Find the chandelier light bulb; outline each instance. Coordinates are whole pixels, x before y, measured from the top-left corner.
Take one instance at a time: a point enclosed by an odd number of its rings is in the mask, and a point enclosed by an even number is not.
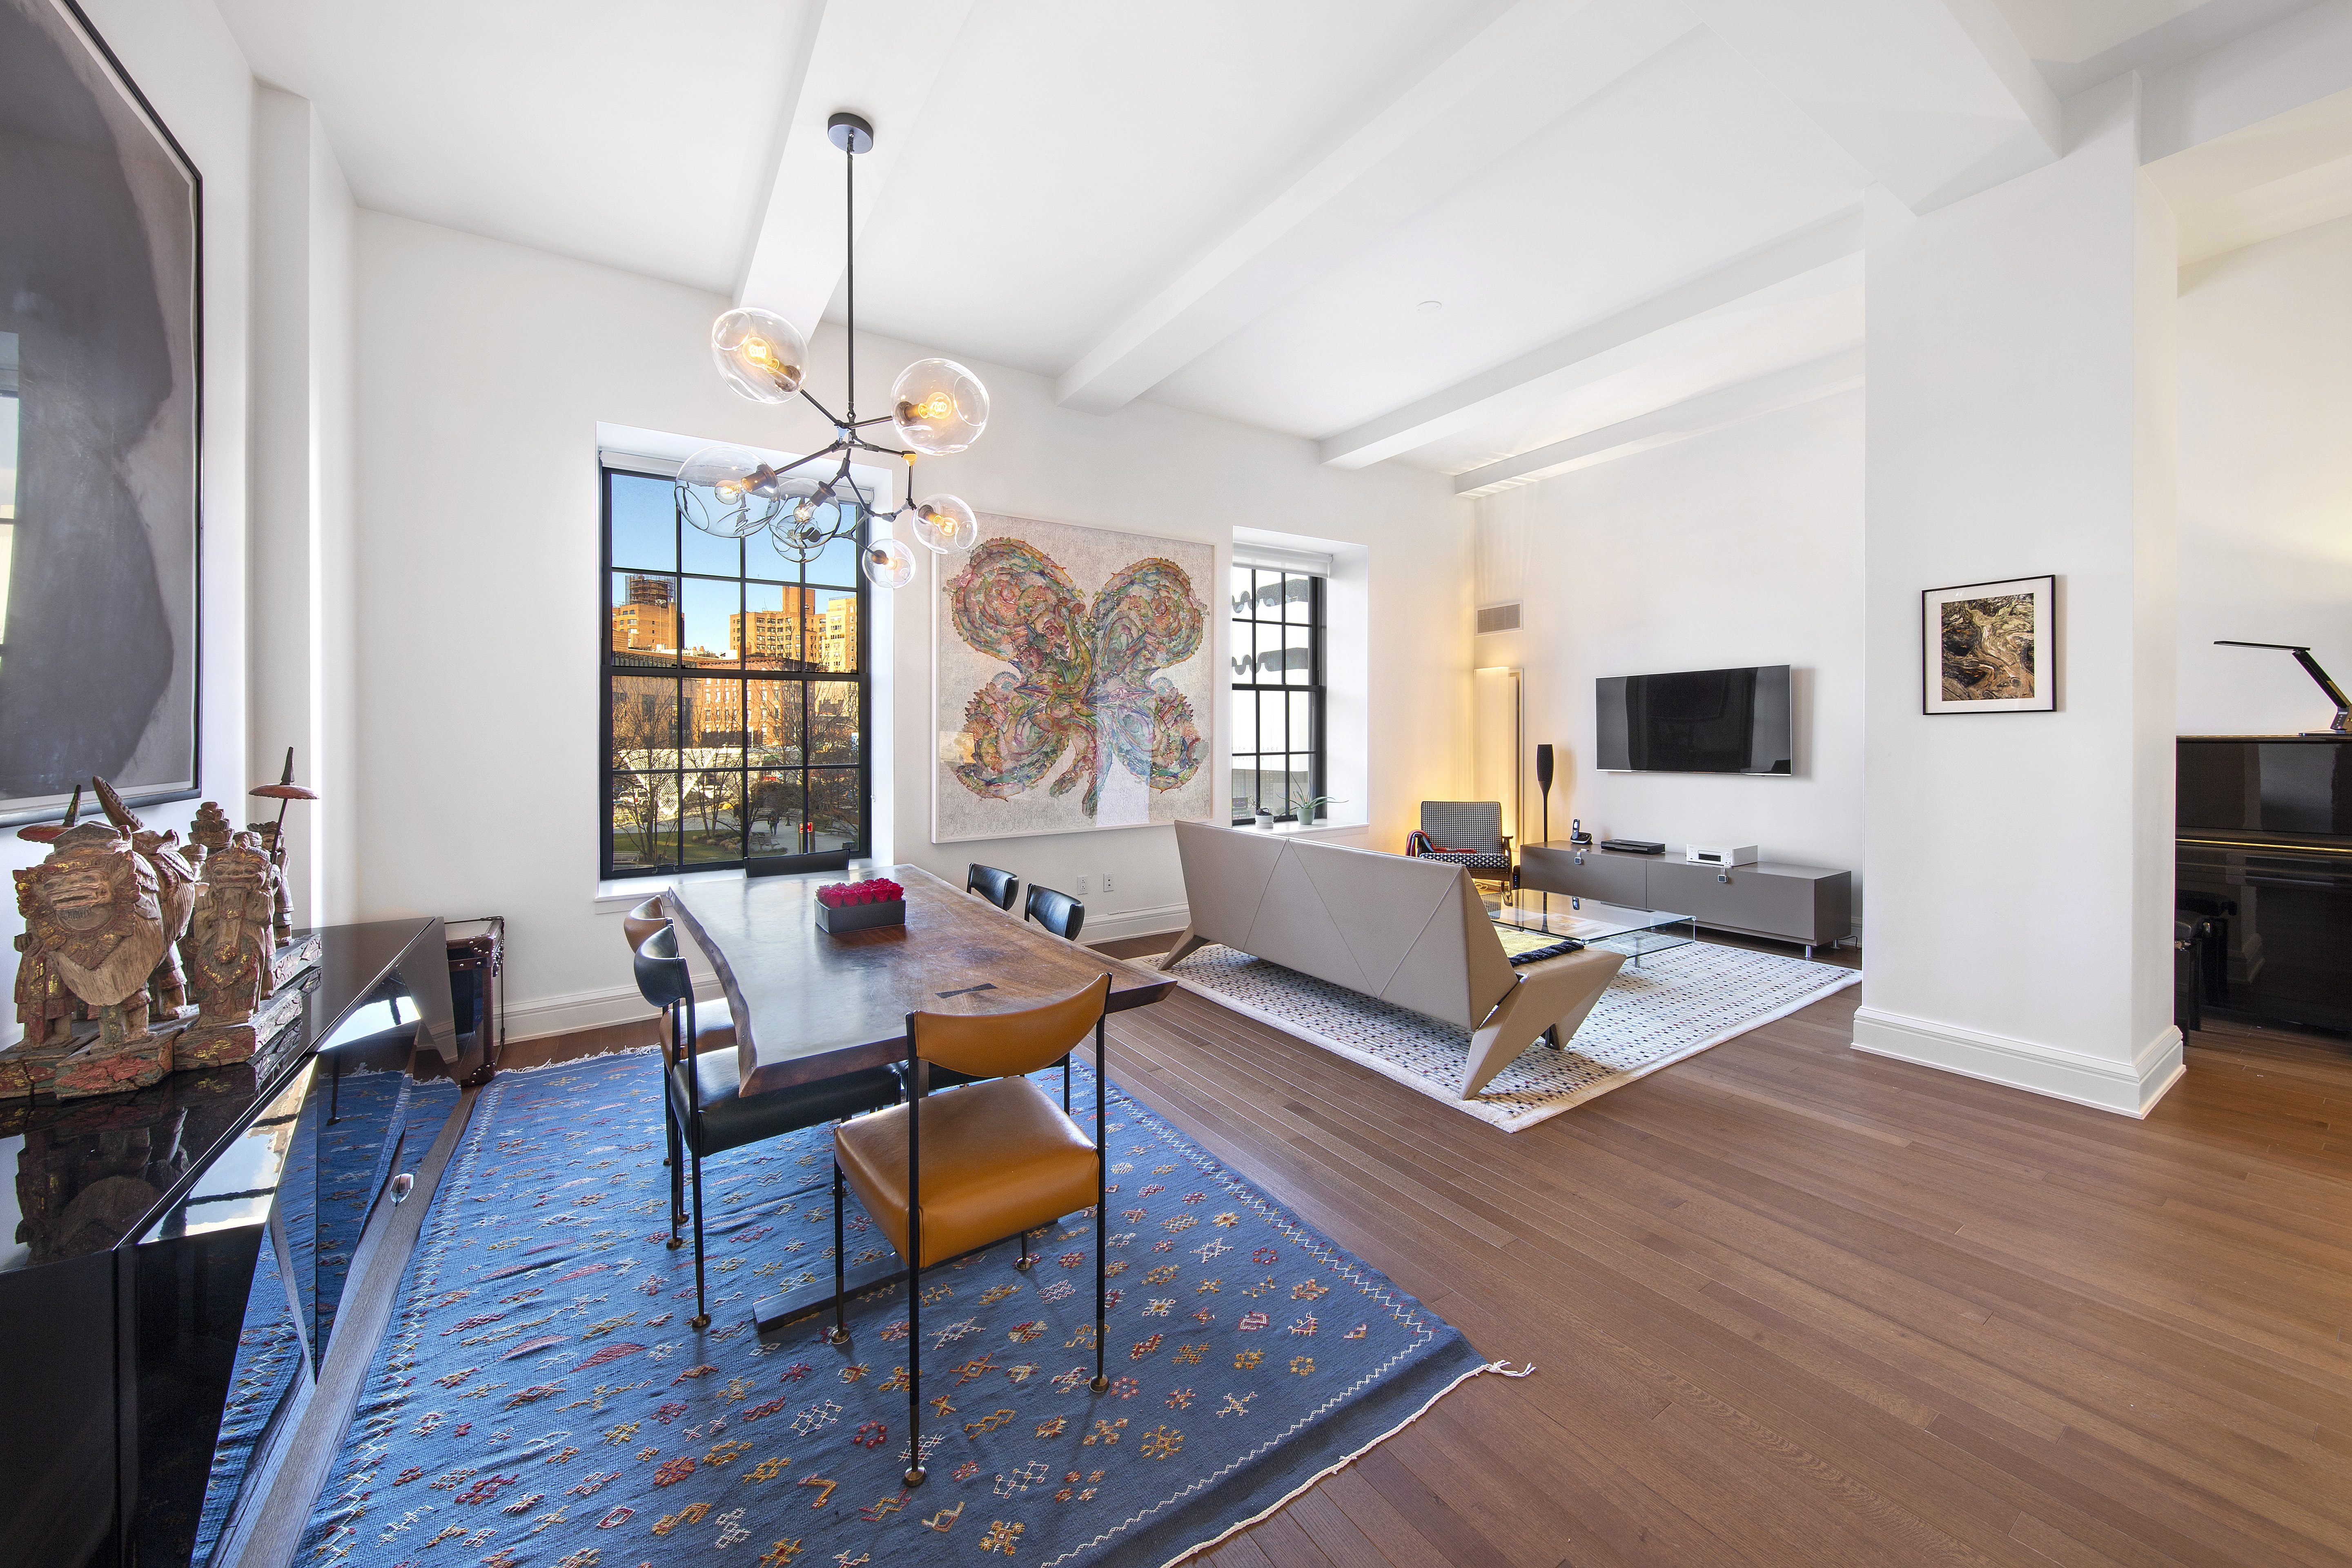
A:
[[[866,576],[877,586],[893,590],[905,587],[912,581],[916,571],[916,557],[911,548],[893,536],[885,535],[876,539],[863,552],[862,566]]]
[[[746,307],[729,310],[717,319],[711,331],[712,356],[722,376],[741,396],[766,403],[783,403],[797,393],[804,378],[808,355],[805,339],[788,321],[770,311]]]
[[[978,541],[978,523],[971,505],[952,494],[941,494],[924,499],[915,508],[914,533],[919,542],[936,553],[960,552],[971,550]]]
[[[909,364],[894,382],[890,401],[893,426],[901,440],[919,452],[938,457],[965,450],[983,432],[991,405],[985,387],[972,373],[954,361],[932,357]]]
[[[717,444],[697,451],[682,463],[675,482],[679,510],[689,523],[705,532],[722,538],[741,538],[756,532],[776,519],[782,506],[779,477],[757,454],[741,447]]]

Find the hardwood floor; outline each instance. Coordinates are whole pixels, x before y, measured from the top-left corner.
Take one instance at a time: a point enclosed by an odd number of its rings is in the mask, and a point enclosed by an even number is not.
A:
[[[1532,1379],[1475,1378],[1386,1445],[1206,1559],[1223,1567],[1552,1568],[1554,1564],[2321,1564],[2352,1560],[2352,1047],[2221,1027],[2192,1038],[2188,1076],[2144,1123],[1853,1052],[1853,990],[1520,1133],[1506,1133],[1187,993],[1111,1021],[1111,1073],[1134,1094],[1460,1327],[1486,1355],[1538,1364]],[[1166,947],[1145,939],[1109,945],[1125,956]]]

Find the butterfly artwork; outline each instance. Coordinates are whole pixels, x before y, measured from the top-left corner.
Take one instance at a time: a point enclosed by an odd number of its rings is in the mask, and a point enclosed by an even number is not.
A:
[[[1212,570],[1213,553],[1206,545],[1010,518],[982,516],[982,539],[960,571],[940,575],[938,688],[940,752],[934,792],[934,841],[1140,825],[1208,814],[1210,808],[1208,621],[1197,584]]]

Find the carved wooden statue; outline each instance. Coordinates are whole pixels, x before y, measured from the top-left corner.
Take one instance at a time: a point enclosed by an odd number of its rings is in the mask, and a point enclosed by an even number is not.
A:
[[[14,870],[19,912],[26,921],[26,931],[16,936],[13,942],[19,955],[14,991],[16,1014],[23,1030],[23,1046],[34,1047],[62,1044],[69,1039],[78,1001],[37,935],[33,923],[35,900],[32,887],[38,876],[38,868]]]
[[[113,1047],[147,1037],[147,984],[167,945],[154,873],[131,843],[110,826],[93,823],[74,827],[58,836],[43,865],[18,875],[28,931],[41,956],[76,996],[102,1009],[100,1044]]]
[[[199,1012],[197,1031],[245,1024],[270,993],[274,869],[257,833],[238,833],[224,849],[207,856],[184,948]]]
[[[216,802],[205,801],[201,804],[195,815],[191,831],[191,844],[184,855],[191,866],[200,868],[205,857],[218,852],[227,846],[233,830],[227,816]]]
[[[131,839],[135,850],[147,864],[156,879],[158,902],[167,941],[163,956],[148,984],[152,1012],[164,1018],[176,1016],[187,999],[175,943],[186,933],[196,894],[195,870],[176,852],[177,831],[154,832],[130,811],[105,778],[93,777],[92,784],[106,816],[120,834]]]

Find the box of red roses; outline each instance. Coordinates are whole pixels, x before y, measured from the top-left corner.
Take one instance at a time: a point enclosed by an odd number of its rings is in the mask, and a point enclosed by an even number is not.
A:
[[[821,885],[815,891],[815,922],[819,930],[835,934],[887,926],[904,926],[906,916],[904,887],[887,879],[874,879],[863,882]]]

